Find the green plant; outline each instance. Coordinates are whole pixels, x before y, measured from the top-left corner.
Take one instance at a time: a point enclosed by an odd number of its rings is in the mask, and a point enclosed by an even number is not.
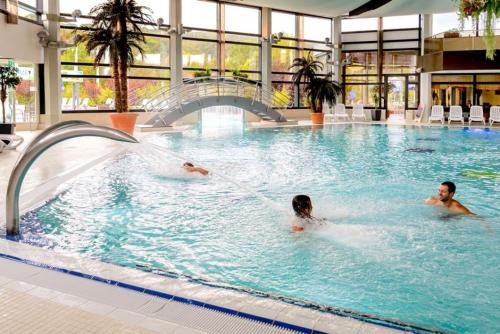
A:
[[[237,77],[241,78],[246,79],[248,78],[248,74],[247,73],[243,73],[239,70],[241,69],[235,69],[237,70],[233,70],[232,73],[233,77]]]
[[[318,76],[318,72],[323,69],[323,65],[313,57],[311,53],[309,53],[304,57],[295,58],[289,69],[296,69],[296,71],[293,75],[292,79],[296,85],[304,84],[304,91],[310,103],[311,112],[322,112],[323,103],[326,102],[331,106],[336,104],[337,97],[341,94],[341,88],[339,84],[331,79],[328,75],[325,77]]]
[[[195,71],[193,74],[193,75],[195,78],[204,77],[210,77],[212,72],[210,68],[209,69],[208,67],[203,70]]]
[[[5,102],[7,98],[7,90],[10,88],[14,88],[21,83],[22,78],[18,75],[17,70],[14,65],[8,65],[6,66],[0,66],[0,100],[2,104],[2,113],[3,117],[2,119],[5,124],[6,120]]]
[[[384,97],[379,95],[379,87],[377,86],[373,86],[370,90],[370,92],[376,108],[380,107],[379,102],[384,101]],[[387,83],[382,85],[381,89],[381,93],[383,96],[384,92],[384,91],[388,94],[389,94],[395,90],[396,88],[395,84],[393,82],[389,82]]]
[[[135,56],[134,53],[138,52],[142,57],[144,52],[143,47],[145,43],[145,38],[140,27],[139,23],[154,24],[152,17],[148,14],[152,11],[147,7],[139,6],[135,0],[107,0],[107,1],[92,8],[90,12],[90,16],[94,16],[90,30],[84,33],[79,43],[86,43],[86,50],[88,54],[94,51],[96,52],[94,66],[98,66],[107,53],[112,67],[112,77],[114,81],[115,95],[115,103],[117,112],[128,112],[128,90],[127,73],[128,67],[134,63]]]
[[[500,17],[500,1],[496,0],[455,0],[459,2],[458,6],[459,8],[459,17],[462,30],[463,28],[465,19],[471,18],[475,26],[478,22],[482,13],[486,14],[484,23],[485,31],[483,36],[483,40],[486,46],[486,58],[492,60],[494,59],[496,50],[495,39],[495,33],[493,29],[495,25],[496,18]]]

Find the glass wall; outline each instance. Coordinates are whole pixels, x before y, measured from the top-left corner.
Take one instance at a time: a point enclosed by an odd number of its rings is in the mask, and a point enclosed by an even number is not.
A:
[[[261,63],[260,59],[261,55],[260,33],[261,13],[260,9],[253,7],[224,4],[222,8],[224,14],[221,18],[222,25],[221,30],[221,40],[223,43],[221,46],[221,53],[225,57],[221,60],[226,75],[231,75],[260,81]]]
[[[407,109],[417,109],[419,102],[419,75],[417,71],[417,60],[419,52],[420,43],[418,31],[420,27],[420,15],[415,15],[362,19],[346,19],[342,21],[343,39],[347,40],[342,55],[343,63],[347,64],[343,67],[344,103],[349,107],[359,103],[366,107],[386,109],[386,115],[395,114],[401,114]],[[378,31],[379,26],[383,27],[383,31]]]
[[[332,36],[332,23],[330,19],[276,11],[272,11],[272,21],[271,25],[273,34],[283,33],[283,37],[280,41],[273,43],[272,50],[272,84],[275,89],[289,96],[294,96],[294,103],[292,107],[297,108],[303,107],[308,108],[309,104],[303,90],[302,85],[295,87],[292,80],[294,70],[290,68],[295,58],[305,56],[311,52],[323,65],[321,73],[325,75],[331,71],[330,64],[327,64],[327,54],[331,53],[331,48],[327,47],[325,39],[328,38],[331,42]]]
[[[235,76],[256,80],[260,80],[261,65],[260,60],[261,47],[260,42],[260,20],[261,12],[259,8],[254,7],[196,0],[183,0],[183,25],[191,30],[183,35],[183,76],[187,78],[210,75]]]
[[[62,86],[62,112],[93,112],[115,110],[114,87],[108,55],[105,55],[103,62],[97,67],[93,66],[95,53],[88,54],[85,49],[85,45],[79,43],[78,47],[66,48],[61,54]],[[145,104],[149,102],[149,98],[159,89],[168,87],[170,78],[169,55],[169,36],[165,30],[169,15],[169,1],[140,0],[139,4],[151,8],[153,18],[157,19],[161,17],[165,21],[160,30],[156,25],[141,25],[146,42],[143,46],[144,56],[136,52],[134,64],[128,70],[129,104],[130,109],[142,109]],[[75,23],[64,23],[61,27],[61,39],[72,44],[75,32],[87,30],[92,21],[87,17],[82,17]],[[92,7],[103,2],[96,0],[91,0],[78,3],[79,8],[84,14],[88,14]],[[67,16],[75,9],[75,3],[60,1],[60,9],[63,16]]]
[[[18,74],[22,79],[21,83],[14,88],[7,91],[7,98],[5,103],[6,115],[6,120],[9,124],[10,122],[19,123],[36,123],[37,117],[37,97],[36,68],[36,64],[24,63],[15,64]],[[0,66],[4,66],[7,65],[8,61],[4,59],[0,59]],[[2,120],[2,110],[0,106],[0,123]],[[15,114],[15,120],[13,117]]]
[[[481,105],[486,113],[491,106],[500,105],[500,74],[496,74],[441,74],[432,76],[432,99],[434,105],[442,105],[447,109],[452,105],[461,105],[466,113],[471,105]]]

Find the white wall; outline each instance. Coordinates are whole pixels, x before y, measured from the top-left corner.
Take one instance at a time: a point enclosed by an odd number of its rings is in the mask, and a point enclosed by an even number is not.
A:
[[[5,14],[0,13],[0,58],[10,58],[15,59],[16,62],[24,61],[32,63],[43,63],[43,48],[39,46],[38,39],[36,35],[43,28],[39,25],[18,19],[18,24],[7,24],[6,22]]]

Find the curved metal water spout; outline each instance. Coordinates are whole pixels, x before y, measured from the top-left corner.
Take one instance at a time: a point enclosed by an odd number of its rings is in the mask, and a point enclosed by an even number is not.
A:
[[[20,221],[19,212],[19,199],[22,183],[28,170],[38,157],[49,148],[58,143],[65,140],[77,137],[86,136],[91,136],[102,137],[118,141],[134,143],[138,143],[137,139],[130,135],[121,131],[107,127],[95,126],[87,122],[73,121],[62,122],[48,128],[36,137],[30,145],[22,152],[15,165],[11,173],[7,189],[6,204],[6,230],[8,236],[15,236],[19,234],[19,225]]]

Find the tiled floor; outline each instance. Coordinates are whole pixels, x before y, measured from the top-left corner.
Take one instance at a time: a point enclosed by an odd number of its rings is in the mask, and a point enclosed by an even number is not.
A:
[[[8,287],[0,287],[0,327],[3,333],[48,333],[46,334],[58,333],[145,333],[144,334],[157,332],[140,327],[127,324],[119,318],[114,318],[93,312],[79,308],[71,307],[78,305],[73,303],[69,305],[49,300],[35,296],[41,290],[35,291],[35,295],[28,293],[24,293]]]

